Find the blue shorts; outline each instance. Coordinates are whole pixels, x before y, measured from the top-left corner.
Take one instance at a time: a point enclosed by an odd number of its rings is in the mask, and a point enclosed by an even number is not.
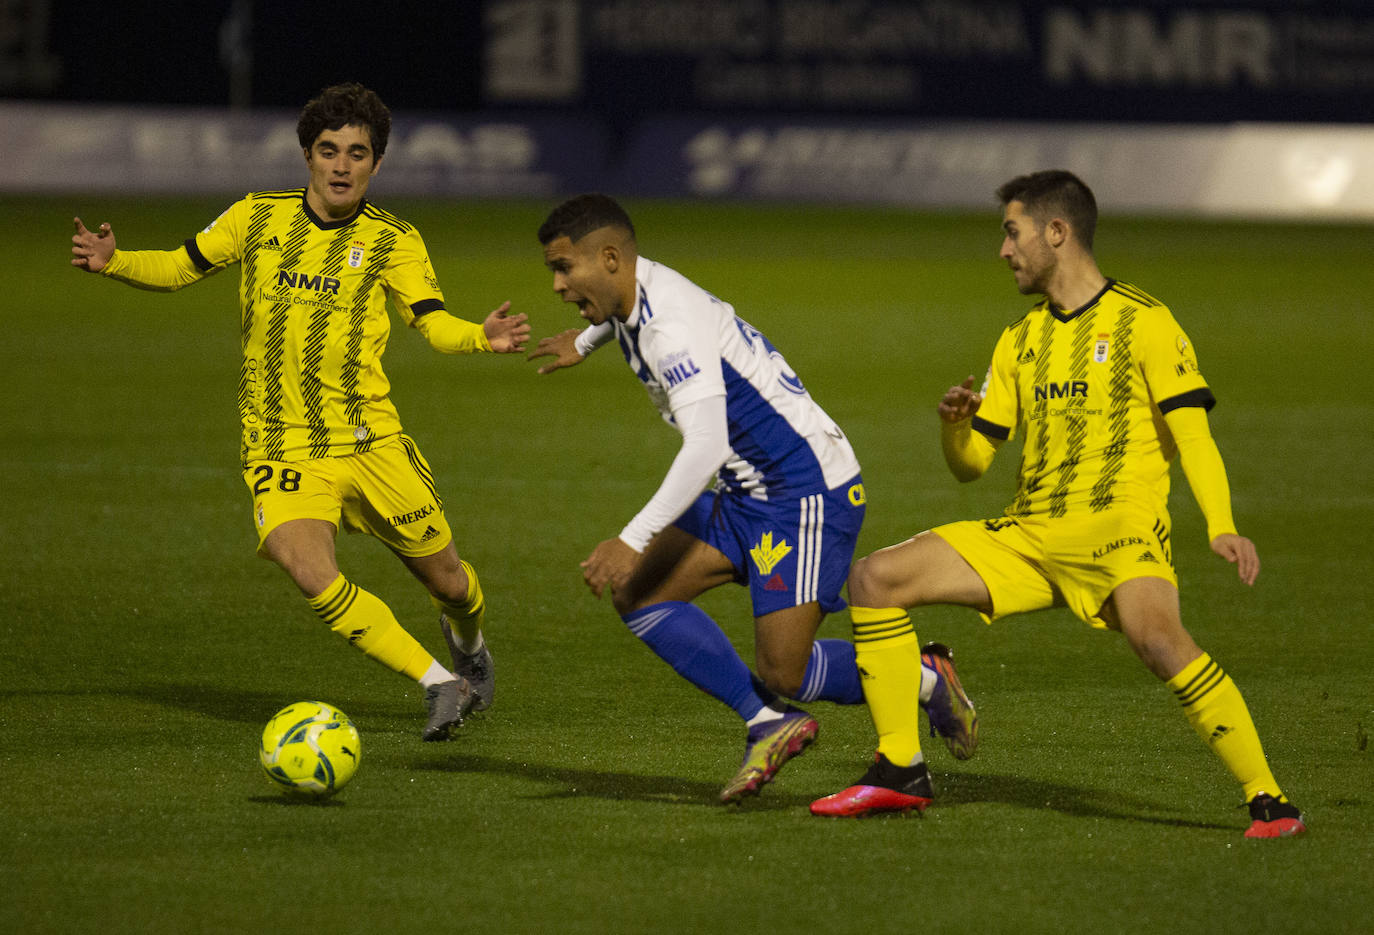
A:
[[[749,585],[755,617],[817,601],[823,613],[834,613],[847,607],[840,591],[845,585],[865,511],[866,498],[861,478],[856,476],[848,483],[831,490],[796,499],[764,501],[728,493],[705,492],[673,525],[719,550],[733,563],[738,583]]]

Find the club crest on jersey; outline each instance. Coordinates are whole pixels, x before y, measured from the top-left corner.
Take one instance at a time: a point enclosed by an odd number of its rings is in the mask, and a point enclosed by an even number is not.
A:
[[[347,262],[350,267],[355,268],[361,267],[364,258],[365,246],[363,242],[355,241],[350,244]]]
[[[1095,363],[1103,363],[1107,362],[1109,355],[1109,334],[1102,333],[1098,335],[1094,346],[1093,359]]]
[[[774,546],[772,532],[767,532],[762,535],[760,542],[750,549],[750,555],[761,575],[768,575],[778,563],[794,549],[782,539]]]

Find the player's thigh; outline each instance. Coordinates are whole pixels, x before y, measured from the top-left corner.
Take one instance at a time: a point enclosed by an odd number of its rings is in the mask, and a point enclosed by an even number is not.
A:
[[[706,591],[735,579],[735,569],[730,560],[717,549],[676,526],[669,526],[653,538],[638,562],[626,585],[614,594],[617,610],[623,613],[665,601],[690,602]]]
[[[864,607],[911,607],[939,603],[958,604],[986,610],[991,602],[988,589],[981,577],[955,547],[932,531],[926,531],[906,541],[877,551],[855,563],[849,574],[849,598],[852,605]]]
[[[1182,624],[1178,592],[1172,581],[1158,577],[1139,577],[1120,583],[1102,609],[1101,615],[1111,629],[1119,629],[1141,660],[1161,679],[1170,679],[1201,654],[1201,650]]]
[[[400,557],[421,557],[442,552],[453,539],[429,466],[411,439],[402,435],[368,452],[341,459],[341,470],[347,474],[342,513],[343,526],[346,530],[364,532],[380,540]]]
[[[1099,513],[1065,517],[1046,525],[1045,542],[1046,565],[1068,608],[1093,627],[1114,627],[1112,613],[1113,597],[1125,586],[1129,592],[1139,580],[1144,593],[1159,596],[1173,594],[1173,617],[1177,619],[1177,579],[1171,560],[1169,517],[1164,510],[1129,504]],[[1163,613],[1167,597],[1140,604],[1141,608]]]
[[[331,462],[324,458],[300,462],[254,461],[244,467],[243,478],[253,498],[253,518],[258,537],[258,555],[278,561],[269,551],[266,544],[269,537],[280,526],[298,520],[315,520],[329,524],[334,532],[340,525],[341,497]]]
[[[306,518],[289,520],[276,526],[264,539],[263,552],[289,575],[304,594],[312,598],[321,594],[340,576],[335,551],[336,528],[332,524],[323,520]]]

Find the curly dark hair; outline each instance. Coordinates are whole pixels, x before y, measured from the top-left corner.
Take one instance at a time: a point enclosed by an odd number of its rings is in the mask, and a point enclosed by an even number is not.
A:
[[[591,232],[606,227],[613,227],[625,230],[632,242],[635,238],[634,226],[626,211],[611,197],[598,193],[587,193],[569,199],[553,210],[540,227],[537,235],[540,243],[546,245],[564,234],[575,243]]]
[[[310,150],[318,136],[326,130],[337,130],[350,124],[368,128],[375,159],[380,159],[385,151],[391,127],[390,111],[376,93],[356,82],[348,82],[324,88],[318,96],[307,103],[300,114],[297,127],[298,138],[303,149]]]

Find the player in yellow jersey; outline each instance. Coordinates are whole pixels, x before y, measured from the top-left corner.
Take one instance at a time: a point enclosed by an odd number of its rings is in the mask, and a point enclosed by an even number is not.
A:
[[[327,88],[303,108],[297,129],[310,179],[304,189],[248,194],[181,247],[170,251],[119,251],[109,223],[91,232],[76,218],[72,265],[143,288],[168,292],[192,284],[237,262],[240,266],[242,364],[238,389],[243,477],[251,493],[260,554],[278,564],[296,583],[317,615],[362,652],[423,686],[429,713],[422,739],[443,741],[471,708],[488,706],[494,690],[493,663],[482,633],[485,603],[474,568],[457,553],[428,464],[400,424],[380,362],[389,334],[388,303],[436,349],[446,353],[519,352],[529,336],[525,314],[510,315],[507,301],[478,324],[449,315],[422,238],[414,227],[365,200],[385,152],[392,118],[377,94],[352,82]],[[335,539],[339,529],[373,535],[390,548],[431,594],[453,662],[452,669],[439,663],[397,620],[384,602],[343,577],[336,562]]]
[[[1254,544],[1235,530],[1225,469],[1205,415],[1215,401],[1199,370],[1193,346],[1166,306],[1135,287],[1104,277],[1091,251],[1098,210],[1092,192],[1070,172],[1046,171],[1016,178],[997,190],[1004,208],[1002,252],[1022,293],[1045,298],[1001,334],[982,393],[973,391],[973,377],[948,391],[939,404],[944,455],[953,473],[964,482],[982,475],[1000,445],[1019,432],[1023,439],[1017,494],[1001,518],[944,525],[859,560],[851,571],[848,585],[859,666],[879,741],[876,764],[856,785],[812,804],[815,814],[846,815],[927,807],[932,797],[909,688],[921,665],[907,609],[932,604],[957,604],[977,609],[986,620],[1062,605],[1088,623],[1120,631],[1146,666],[1173,690],[1195,730],[1240,782],[1252,821],[1247,837],[1282,837],[1305,831],[1301,813],[1286,798],[1271,773],[1247,707],[1234,683],[1183,628],[1169,538],[1169,466],[1176,454],[1204,515],[1212,550],[1237,566],[1241,581],[1252,585],[1261,567]]]

